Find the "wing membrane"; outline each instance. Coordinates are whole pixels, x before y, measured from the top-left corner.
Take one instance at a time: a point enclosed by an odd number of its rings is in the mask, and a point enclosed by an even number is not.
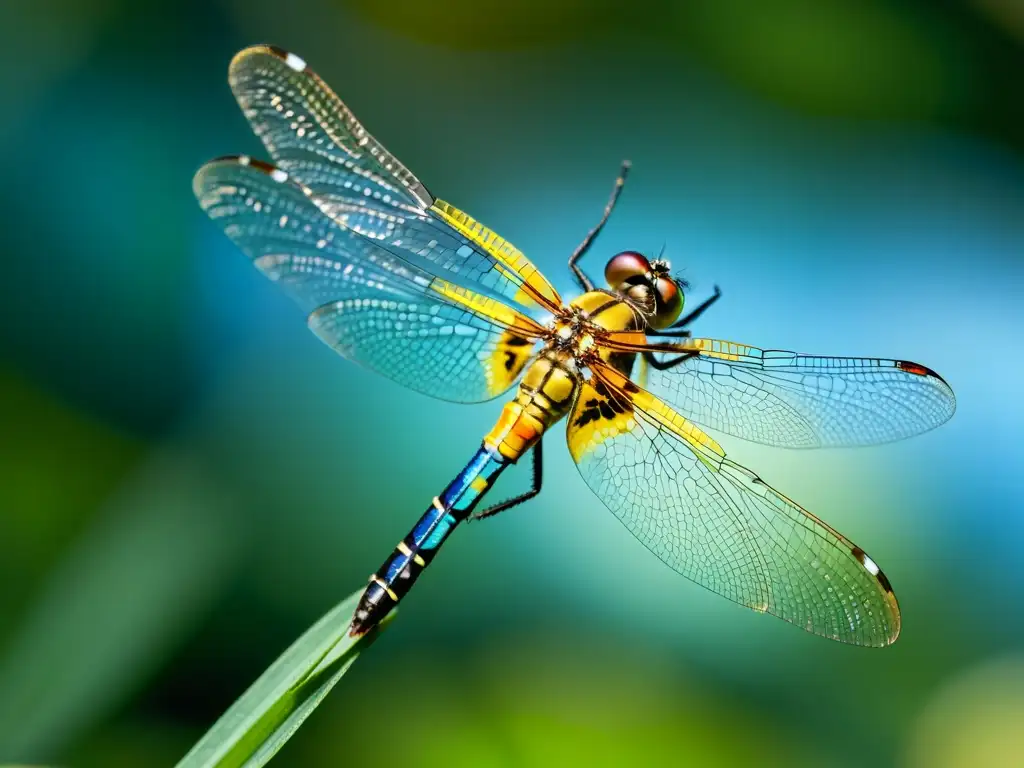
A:
[[[365,130],[336,94],[298,57],[271,46],[256,46],[240,52],[230,64],[229,83],[248,120],[269,151],[277,164],[313,192],[315,202],[324,212],[347,226],[352,207],[371,208],[392,223],[386,232],[377,230],[388,247],[412,252],[425,263],[443,266],[448,271],[522,304],[555,312],[562,302],[557,292],[518,249],[455,207],[433,198],[420,181]]]
[[[299,57],[273,46],[258,45],[243,50],[234,57],[229,68],[229,84],[252,127],[282,169],[294,175],[312,188],[311,182],[344,189],[347,182],[361,181],[371,198],[382,204],[397,208],[429,208],[434,199],[419,180],[366,131],[352,113],[320,78]]]
[[[594,365],[594,378],[583,386],[569,418],[567,436],[571,452],[587,484],[643,544],[677,572],[717,593],[757,611],[770,613],[816,634],[852,644],[879,646],[894,642],[900,630],[900,611],[888,580],[862,549],[765,483],[753,473],[728,459],[717,443],[659,399],[635,385],[613,367]]]
[[[220,159],[207,164],[197,173],[193,187],[202,207],[266,276],[277,282],[309,313],[310,328],[336,351],[415,390],[446,400],[475,402],[494,398],[512,385],[531,355],[536,337],[544,329],[514,309],[462,286],[456,286],[388,251],[368,236],[344,227],[323,214],[310,198],[310,193],[277,168],[245,157]],[[368,227],[380,221],[371,214]]]
[[[906,361],[871,358],[822,357],[777,350],[768,350],[712,339],[695,339],[686,343],[697,355],[666,371],[647,366],[646,389],[670,403],[692,421],[743,439],[781,447],[804,448],[869,445],[899,440],[933,429],[948,420],[955,410],[955,397],[947,383],[932,370]]]

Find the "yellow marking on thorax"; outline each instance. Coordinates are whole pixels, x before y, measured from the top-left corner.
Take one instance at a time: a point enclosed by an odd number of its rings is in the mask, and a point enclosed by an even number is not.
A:
[[[470,486],[475,492],[480,493],[484,492],[488,488],[488,483],[486,479],[482,477],[478,476],[471,481]]]
[[[637,330],[642,327],[634,310],[624,301],[613,294],[602,291],[591,291],[572,300],[571,306],[583,311],[592,318],[592,322],[600,328],[610,331],[628,331]]]
[[[504,268],[498,265],[498,271],[507,277],[512,277],[516,283],[522,280],[522,286],[515,300],[521,303],[537,304],[553,311],[562,305],[562,301],[558,293],[522,252],[472,217],[443,200],[436,200],[431,208],[440,218],[472,242],[478,245],[487,253],[494,257]]]
[[[607,333],[602,336],[602,340],[609,339],[638,346],[645,345],[647,340],[641,320],[630,305],[612,293],[601,291],[592,291],[578,297],[571,302],[571,306],[583,311],[593,325]],[[623,354],[605,346],[598,346],[598,353],[601,359],[617,367],[622,364],[615,356]],[[596,344],[595,339],[584,336],[577,342],[577,349],[582,355]]]

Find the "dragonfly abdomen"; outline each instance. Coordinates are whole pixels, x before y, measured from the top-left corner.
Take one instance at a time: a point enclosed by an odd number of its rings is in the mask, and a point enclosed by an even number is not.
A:
[[[391,555],[370,578],[349,628],[349,634],[355,636],[362,635],[382,620],[410,589],[424,569],[429,565],[440,547],[459,523],[466,519],[503,469],[510,463],[503,456],[486,446],[482,446],[466,466],[441,494],[433,499],[430,505],[410,532],[400,541]]]
[[[349,629],[349,634],[356,636],[363,634],[384,618],[409,590],[457,525],[467,518],[504,468],[513,463],[537,443],[545,430],[564,416],[570,406],[581,379],[572,356],[556,350],[546,350],[527,370],[519,387],[516,399],[506,405],[494,428],[489,432],[477,453],[442,494],[435,498],[408,535],[398,544],[392,554],[371,577]]]
[[[486,436],[482,446],[466,466],[440,496],[436,497],[407,536],[396,547],[392,554],[371,577],[349,629],[352,636],[362,635],[384,618],[409,590],[457,525],[466,519],[503,469],[516,461],[538,442],[546,429],[563,417],[569,408],[581,379],[573,357],[565,352],[548,349],[526,370],[515,399],[506,405],[494,428]]]
[[[579,384],[580,375],[573,356],[563,351],[548,348],[527,369],[519,386],[515,400],[507,403],[494,427],[484,439],[484,444],[510,462],[515,462],[540,440],[544,432],[567,413]]]

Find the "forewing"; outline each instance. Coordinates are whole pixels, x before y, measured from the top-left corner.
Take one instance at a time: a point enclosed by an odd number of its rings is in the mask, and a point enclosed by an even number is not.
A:
[[[322,80],[297,56],[273,46],[256,45],[237,53],[229,66],[229,84],[254,131],[271,153],[277,165],[314,189],[314,184],[341,189],[350,188],[352,182],[361,181],[367,196],[386,206],[426,209],[433,203],[433,198],[420,181],[367,132],[351,112]]]
[[[455,207],[433,198],[422,183],[365,130],[344,103],[301,59],[276,47],[256,46],[238,53],[229,68],[229,83],[247,119],[270,152],[276,164],[313,192],[313,199],[323,211],[347,227],[354,207],[361,218],[365,209],[373,209],[390,222],[387,231],[377,229],[385,246],[414,254],[419,263],[443,266],[447,271],[526,306],[557,312],[562,300],[552,286],[518,249]]]
[[[509,389],[532,354],[535,339],[544,329],[514,309],[413,265],[369,237],[346,228],[323,214],[310,198],[310,193],[281,170],[248,158],[225,158],[208,163],[196,175],[193,187],[203,209],[269,278],[281,284],[309,315],[310,328],[337,352],[413,389],[448,401],[475,402],[490,399]]]
[[[902,439],[933,429],[948,420],[955,410],[955,396],[946,382],[931,369],[907,361],[873,358],[824,357],[777,350],[766,350],[719,340],[695,339],[686,343],[697,355],[666,371],[647,366],[645,387],[694,422],[737,437],[769,445],[796,448],[836,447],[878,444]]]
[[[593,378],[582,387],[568,421],[568,443],[585,481],[630,531],[670,567],[707,588],[756,611],[770,613],[814,633],[848,643],[881,647],[896,640],[901,625],[898,605],[888,580],[861,548],[764,483],[758,476],[728,459],[721,447],[700,429],[611,367],[596,365]]]

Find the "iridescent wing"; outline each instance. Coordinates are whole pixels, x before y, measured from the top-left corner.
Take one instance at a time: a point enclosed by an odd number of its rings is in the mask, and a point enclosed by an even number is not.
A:
[[[568,420],[568,445],[586,483],[644,545],[676,571],[717,593],[757,611],[770,613],[818,635],[853,644],[882,646],[895,641],[901,625],[898,605],[888,580],[862,549],[765,483],[753,473],[728,459],[720,446],[693,424],[609,365],[592,365],[593,377],[581,389]]]
[[[698,354],[670,369],[658,370],[652,366],[640,367],[646,377],[645,388],[674,406],[682,415],[703,426],[763,444],[795,448],[837,447],[877,444],[903,439],[935,428],[950,418],[955,410],[955,397],[950,387],[937,373],[923,366],[902,360],[813,356],[778,350],[765,350],[729,342],[707,339],[692,339],[684,344]]]
[[[269,278],[281,284],[309,315],[309,327],[336,351],[410,388],[446,400],[471,403],[490,399],[510,388],[532,355],[535,339],[545,331],[536,322],[496,300],[445,279],[444,269],[428,272],[382,246],[373,234],[380,221],[371,213],[359,224],[353,215],[353,228],[346,228],[324,215],[311,199],[312,193],[279,169],[243,156],[212,161],[198,171],[193,188],[204,210]]]
[[[236,55],[229,68],[229,83],[247,119],[280,168],[312,190],[314,201],[323,211],[346,226],[353,205],[365,216],[365,209],[372,209],[389,222],[388,230],[378,229],[383,245],[415,254],[416,263],[441,266],[464,282],[468,280],[523,305],[556,312],[562,301],[553,287],[518,249],[455,207],[430,195],[425,186],[365,130],[353,114],[326,84],[299,57],[272,46],[254,46]]]

